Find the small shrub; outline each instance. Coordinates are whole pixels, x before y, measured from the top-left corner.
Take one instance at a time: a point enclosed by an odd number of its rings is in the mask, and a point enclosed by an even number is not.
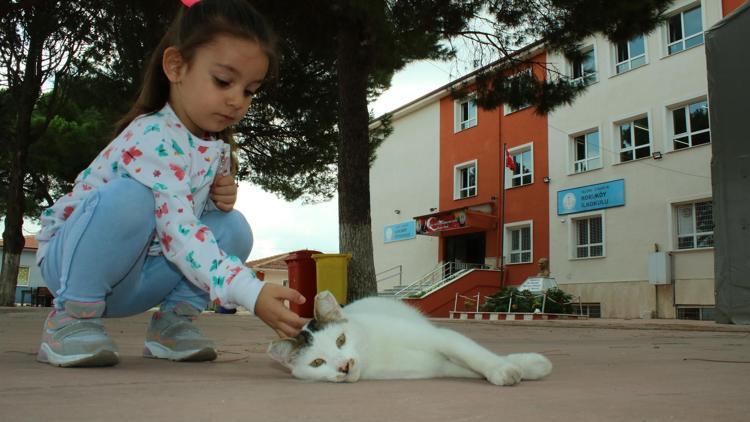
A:
[[[519,292],[516,287],[505,287],[495,294],[488,297],[486,301],[480,308],[481,311],[488,312],[508,312],[510,303],[510,312],[516,312],[521,313],[532,312],[536,309],[542,309],[543,296],[534,294],[529,291],[523,291]],[[547,300],[545,306],[545,313],[572,313],[572,305],[568,304],[573,297],[557,288],[547,290]],[[512,303],[510,298],[512,294]]]

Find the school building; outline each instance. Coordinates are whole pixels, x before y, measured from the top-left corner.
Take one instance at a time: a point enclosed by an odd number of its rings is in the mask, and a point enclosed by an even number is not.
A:
[[[560,107],[546,116],[538,116],[532,107],[479,110],[471,94],[456,100],[450,93],[452,87],[472,86],[472,73],[393,111],[393,133],[381,144],[370,172],[373,242],[379,291],[404,292],[404,287],[418,280],[431,280],[413,297],[423,295],[425,286],[437,288],[430,295],[441,297],[440,313],[451,307],[454,295],[486,294],[503,286],[515,286],[539,272],[539,259],[548,258],[552,276],[563,290],[580,298],[591,316],[626,318],[684,318],[711,319],[714,302],[710,124],[708,120],[707,76],[703,33],[745,1],[677,0],[670,6],[665,23],[652,32],[617,45],[599,36],[582,42],[582,59],[572,62],[559,54],[548,54],[543,44],[528,46],[518,54],[547,63],[589,88],[569,106]],[[458,281],[468,276],[485,279],[479,288]],[[533,68],[535,78],[550,77],[548,72]]]

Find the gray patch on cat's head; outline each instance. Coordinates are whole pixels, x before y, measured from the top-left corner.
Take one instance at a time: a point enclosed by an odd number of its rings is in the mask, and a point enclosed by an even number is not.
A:
[[[268,354],[275,360],[289,367],[293,362],[302,352],[306,348],[312,346],[314,337],[312,334],[323,329],[325,324],[322,324],[318,321],[312,318],[295,337],[272,341],[268,349]]]
[[[313,341],[313,336],[309,331],[303,330],[295,337],[272,341],[269,345],[267,352],[271,358],[287,367],[291,368],[293,362],[305,348],[310,347]]]
[[[319,331],[324,328],[324,324],[320,323],[317,319],[311,319],[305,326],[302,331],[307,330],[312,333]]]

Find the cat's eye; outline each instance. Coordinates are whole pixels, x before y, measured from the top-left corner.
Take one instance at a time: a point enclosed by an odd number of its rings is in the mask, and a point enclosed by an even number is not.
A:
[[[344,344],[345,344],[346,340],[345,334],[342,333],[337,339],[336,341],[337,347],[341,348]]]
[[[315,368],[319,367],[324,364],[325,364],[325,360],[319,358],[317,359],[316,359],[310,363],[310,366]]]

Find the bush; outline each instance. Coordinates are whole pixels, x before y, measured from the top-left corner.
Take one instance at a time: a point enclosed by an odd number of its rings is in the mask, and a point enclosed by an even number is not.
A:
[[[488,297],[485,303],[481,306],[480,310],[486,312],[509,312],[508,308],[511,296],[512,294],[512,302],[510,305],[510,312],[534,312],[535,309],[542,309],[543,296],[534,294],[528,291],[519,291],[514,287],[505,287],[495,294]],[[572,313],[572,305],[568,304],[573,297],[558,288],[547,289],[547,299],[544,312],[549,313]]]
[[[572,295],[566,293],[559,288],[555,287],[547,290],[547,300],[545,306],[545,313],[555,313],[568,314],[573,313],[573,306],[569,303],[572,299]]]

